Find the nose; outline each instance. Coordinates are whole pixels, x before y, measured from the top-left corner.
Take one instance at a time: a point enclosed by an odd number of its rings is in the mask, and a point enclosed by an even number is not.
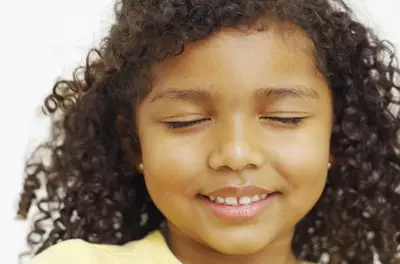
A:
[[[265,157],[262,145],[262,139],[257,135],[257,131],[248,126],[245,125],[243,121],[237,121],[233,120],[232,124],[227,126],[226,125],[220,130],[214,138],[215,140],[213,145],[214,147],[209,156],[208,162],[210,167],[214,170],[229,169],[236,172],[240,172],[246,168],[259,168],[265,163]]]

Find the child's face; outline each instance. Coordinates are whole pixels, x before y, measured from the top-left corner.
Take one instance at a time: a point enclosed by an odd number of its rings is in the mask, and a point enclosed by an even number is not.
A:
[[[153,89],[137,108],[138,126],[146,184],[152,199],[168,220],[172,234],[177,233],[224,253],[243,254],[259,251],[269,244],[286,242],[290,243],[295,225],[316,203],[325,185],[328,166],[332,116],[331,94],[326,82],[317,71],[312,54],[312,43],[301,33],[280,34],[271,29],[267,32],[256,32],[245,35],[233,30],[220,32],[211,38],[186,45],[184,53],[153,66]],[[205,200],[201,195],[230,196],[253,196],[273,191],[278,194],[252,204],[235,208]],[[257,187],[250,193],[236,193],[223,192],[220,188],[233,186],[238,188],[250,186]],[[179,122],[171,124],[169,129],[168,122]],[[201,120],[196,123],[184,123]]]

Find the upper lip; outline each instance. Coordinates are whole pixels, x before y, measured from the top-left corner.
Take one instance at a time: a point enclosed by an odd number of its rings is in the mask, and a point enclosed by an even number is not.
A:
[[[206,196],[221,197],[237,197],[250,196],[273,193],[275,191],[267,190],[265,189],[260,187],[254,186],[236,187],[232,186],[230,187],[226,187],[218,189],[212,192],[207,194]]]

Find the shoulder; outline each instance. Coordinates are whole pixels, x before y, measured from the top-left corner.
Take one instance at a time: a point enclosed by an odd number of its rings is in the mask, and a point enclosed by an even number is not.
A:
[[[33,259],[30,263],[33,264],[50,264],[57,263],[61,264],[74,263],[88,263],[91,259],[92,252],[91,248],[88,243],[82,240],[76,239],[71,240],[63,241],[49,248],[41,253],[35,257]]]
[[[158,232],[149,235],[144,239],[127,243],[123,245],[116,245],[94,244],[77,239],[64,241],[51,247],[35,257],[30,264],[85,264],[89,263],[94,264],[123,264],[127,263],[131,264],[140,259],[140,263],[152,263],[153,258],[151,253],[153,253],[164,243]],[[162,245],[161,248],[165,248]]]

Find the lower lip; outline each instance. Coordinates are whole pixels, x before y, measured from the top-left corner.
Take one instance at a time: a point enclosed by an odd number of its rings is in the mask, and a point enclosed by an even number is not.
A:
[[[274,193],[259,201],[255,202],[245,205],[240,205],[232,206],[224,204],[219,204],[210,200],[204,196],[200,196],[200,198],[206,207],[208,207],[215,216],[220,219],[226,221],[238,221],[242,222],[244,221],[248,221],[256,217],[262,213],[266,209],[270,203],[280,195],[280,193]]]

